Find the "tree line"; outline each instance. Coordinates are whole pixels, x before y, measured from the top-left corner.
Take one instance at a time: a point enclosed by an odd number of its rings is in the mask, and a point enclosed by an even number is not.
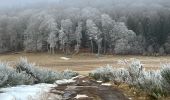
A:
[[[170,53],[170,11],[169,7],[160,5],[161,7],[155,4],[154,6],[150,7],[131,6],[126,9],[123,9],[126,3],[123,5],[117,5],[113,6],[113,2],[110,4],[111,0],[108,0],[105,2],[111,5],[105,6],[101,6],[101,3],[94,3],[94,1],[83,1],[79,4],[78,0],[75,0],[73,4],[69,2],[72,0],[67,0],[54,4],[48,5],[41,7],[34,6],[22,8],[3,10],[0,11],[0,53],[9,52],[25,51],[32,52],[49,52],[53,53],[58,52],[62,52],[66,54],[76,54],[86,49],[88,50],[88,52],[100,54],[145,54],[143,55],[161,54],[161,55]]]

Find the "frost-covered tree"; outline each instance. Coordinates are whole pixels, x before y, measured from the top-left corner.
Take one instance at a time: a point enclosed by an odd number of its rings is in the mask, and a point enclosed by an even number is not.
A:
[[[28,51],[41,51],[42,49],[43,43],[42,45],[43,38],[43,34],[42,36],[40,29],[39,31],[39,26],[40,26],[43,20],[43,15],[39,14],[38,14],[36,15],[35,15],[31,17],[28,25],[26,31],[25,29],[24,39],[25,37],[24,42],[25,50]]]
[[[154,49],[152,45],[150,45],[149,47],[148,45],[147,52],[150,54],[148,55],[152,55],[154,53]]]
[[[133,31],[128,29],[125,24],[121,22],[117,22],[112,30],[110,31],[111,41],[112,48],[114,48],[114,52],[117,54],[124,54],[135,53],[139,53],[143,51],[140,49],[141,48],[137,46],[139,45],[138,42],[139,44],[138,40],[135,39],[137,38],[135,33]]]
[[[0,53],[6,52],[10,50],[9,45],[10,44],[8,40],[10,40],[9,38],[9,34],[5,31],[7,31],[7,27],[8,23],[7,24],[8,20],[7,22],[8,18],[8,17],[4,15],[5,16],[1,16],[0,19]]]
[[[160,47],[159,50],[159,55],[164,55],[165,53],[164,47]]]
[[[95,23],[99,23],[100,21],[101,13],[98,9],[91,7],[84,7],[86,8],[82,9],[81,14],[82,19],[85,20],[90,19],[94,21]]]
[[[61,48],[64,53],[65,51],[65,46],[66,40],[66,36],[62,28],[61,29],[59,32],[59,36],[60,46],[60,50]]]
[[[81,45],[82,33],[82,22],[78,22],[78,27],[77,25],[75,33],[76,43],[77,41],[75,48],[76,53],[80,52],[79,51],[80,45]]]
[[[73,24],[71,20],[69,19],[65,19],[67,20],[62,20],[61,23],[61,27],[62,31],[63,31],[61,36],[59,37],[63,37],[59,39],[64,39],[59,41],[62,41],[62,45],[64,43],[63,49],[67,49],[65,51],[66,54],[70,54],[70,46],[72,41],[75,40],[75,36],[73,32],[73,27],[72,29],[73,25],[72,27]]]
[[[168,36],[164,45],[165,45],[165,51],[166,53],[170,53],[170,36]]]
[[[55,53],[54,50],[56,46],[56,43],[58,40],[55,34],[56,33],[51,32],[49,35],[47,42],[50,44],[50,53],[54,54]]]
[[[43,22],[40,24],[39,29],[43,36],[43,46],[46,46],[42,48],[44,49],[47,50],[45,49],[49,50],[49,46],[47,45],[50,45],[49,41],[47,41],[49,37],[50,34],[52,33],[57,36],[55,36],[56,38],[55,42],[56,41],[55,47],[56,47],[60,44],[57,44],[58,40],[59,32],[58,25],[53,16],[51,15],[45,15],[44,18]]]
[[[55,36],[58,37],[58,26],[55,20],[52,15],[47,15],[47,13],[45,12],[41,12],[32,16],[31,17],[26,30],[25,31],[25,36],[24,34],[25,39],[24,40],[25,50],[28,51],[41,51],[48,50],[48,37],[51,32],[57,35]]]
[[[94,44],[93,41],[95,41],[97,43],[98,47],[98,55],[100,52],[101,47],[100,49],[101,45],[101,40],[102,42],[101,33],[101,32],[93,21],[93,20],[88,19],[86,22],[87,34],[91,43],[92,54],[94,51],[93,50],[94,46],[93,48]]]
[[[102,30],[104,45],[103,44],[104,48],[103,46],[104,50],[104,53],[106,53],[107,47],[110,43],[111,39],[110,41],[110,36],[109,32],[111,31],[114,26],[115,22],[116,21],[112,20],[110,16],[106,14],[102,14],[101,16]]]
[[[122,39],[117,40],[116,43],[114,50],[116,54],[128,54],[129,52],[130,47],[131,48],[129,44],[128,45],[128,40],[122,38]]]
[[[26,6],[20,7],[14,10],[13,7],[8,9],[9,10],[3,9],[0,10],[0,52],[20,51],[24,50],[29,51],[48,51],[50,46],[47,40],[51,32],[55,33],[57,39],[59,36],[59,30],[62,30],[66,34],[70,34],[65,36],[67,37],[63,37],[62,44],[60,44],[61,42],[57,41],[55,49],[57,49],[60,47],[66,50],[66,47],[73,51],[73,47],[78,50],[79,46],[86,50],[92,44],[88,43],[88,36],[86,33],[88,30],[85,24],[88,19],[92,20],[101,32],[102,44],[98,47],[102,49],[104,53],[110,53],[109,50],[113,52],[115,48],[115,46],[120,47],[115,43],[120,43],[119,39],[126,39],[131,49],[128,52],[132,54],[141,54],[141,52],[145,53],[145,49],[147,51],[147,46],[153,45],[154,52],[159,52],[159,47],[164,47],[166,53],[170,53],[170,45],[168,36],[170,32],[170,24],[169,20],[170,16],[169,12],[169,8],[167,0],[158,0],[153,2],[153,0],[143,0],[137,1],[129,0],[125,2],[118,2],[115,0],[104,0],[106,1],[98,0],[67,0],[61,1],[57,3],[47,3],[49,4],[41,3],[44,4],[37,7],[38,3],[33,6]],[[77,45],[75,46],[77,40],[75,33],[78,32],[76,28],[78,22],[82,22],[82,42],[80,46]],[[68,29],[64,28],[58,28],[64,25],[60,22],[63,20],[64,24],[68,22],[67,18],[71,21],[72,25],[71,32],[65,31]],[[97,51],[97,46],[101,42],[94,39],[92,41],[94,50],[92,51]],[[132,33],[133,32],[127,32],[127,30],[132,30],[137,36],[131,40],[127,34]],[[142,6],[140,5],[146,5],[150,3],[152,3],[152,5],[148,7]],[[96,39],[100,40],[99,37]],[[120,23],[125,23],[124,25]],[[127,5],[129,6],[127,9]]]

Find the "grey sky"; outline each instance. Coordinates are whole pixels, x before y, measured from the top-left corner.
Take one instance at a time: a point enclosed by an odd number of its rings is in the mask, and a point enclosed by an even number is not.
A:
[[[9,7],[18,6],[22,6],[34,3],[43,2],[55,2],[59,0],[1,0],[0,3],[0,7]]]
[[[152,4],[158,3],[162,4],[163,1],[165,3],[163,4],[169,5],[169,0],[66,0],[65,1],[68,1],[67,3],[70,3],[68,4],[72,3],[74,4],[75,2],[92,1],[94,3],[98,3],[98,2],[102,3],[102,4],[106,2],[107,4],[108,2],[106,1],[117,1],[114,3],[118,3],[121,2],[123,4],[127,3],[130,4],[135,3],[133,4],[138,5],[144,3],[144,5],[149,4],[149,5]],[[9,7],[20,7],[31,4],[35,4],[41,2],[49,3],[53,2],[64,1],[65,0],[62,0],[0,0],[0,8]]]

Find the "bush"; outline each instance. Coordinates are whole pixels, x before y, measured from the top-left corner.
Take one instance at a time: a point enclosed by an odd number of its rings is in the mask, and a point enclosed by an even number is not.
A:
[[[164,64],[161,70],[162,81],[163,83],[163,88],[167,91],[165,92],[170,93],[170,64]]]
[[[63,79],[69,79],[73,77],[78,76],[78,73],[76,72],[71,71],[73,70],[68,70],[68,69],[62,72]]]
[[[90,73],[89,72],[89,76],[95,78],[93,79],[100,80],[106,82],[110,81],[112,76],[113,69],[112,66],[108,65],[106,67],[96,68],[98,69],[94,70]]]
[[[104,82],[113,81],[115,83],[117,83],[122,82],[122,83],[127,81],[129,78],[129,74],[127,70],[122,68],[116,68],[118,69],[111,67],[113,66],[108,65],[107,66],[99,68],[95,70],[93,70],[90,74],[89,72],[89,76],[95,78],[93,79],[99,80]]]
[[[115,85],[120,85],[122,83],[126,83],[129,79],[129,74],[127,70],[128,69],[120,68],[116,68],[118,69],[114,68],[111,75],[112,75],[110,79],[111,79],[112,83],[113,81]]]
[[[29,85],[37,83],[53,83],[57,80],[64,79],[69,79],[73,77],[78,75],[79,74],[70,70],[66,70],[62,72],[55,72],[45,69],[40,69],[32,63],[29,63],[26,58],[21,58],[17,64],[16,65],[16,69],[13,68],[9,66],[9,64],[4,62],[0,62],[0,87],[8,86],[23,85]]]
[[[36,84],[37,83],[53,83],[57,80],[63,79],[67,78],[65,79],[69,79],[73,77],[78,75],[78,73],[76,73],[70,70],[63,71],[62,73],[60,72],[55,72],[45,69],[40,69],[32,63],[29,63],[27,59],[25,58],[21,58],[19,62],[17,63],[16,68],[18,72],[23,72],[23,71],[25,72],[33,78],[34,78]]]
[[[137,89],[145,91],[149,96],[155,99],[159,99],[161,97],[166,95],[166,87],[170,93],[170,66],[166,67],[166,68],[164,67],[162,71],[145,71],[142,65],[139,60],[135,59],[131,59],[133,60],[129,63],[126,63],[128,67],[127,68],[112,68],[112,66],[107,65],[106,67],[102,67],[97,69],[93,71],[89,74],[90,76],[97,80],[112,81],[118,85],[122,83],[126,83],[133,87],[137,88]]]
[[[151,98],[158,99],[163,96],[164,96],[165,93],[162,87],[162,78],[159,71],[154,71],[156,72],[150,71],[146,72],[144,72],[143,75],[140,76],[138,80],[137,88],[141,89],[147,93],[148,93],[148,94]]]
[[[7,63],[4,63],[0,62],[0,86],[6,85],[5,84],[8,79],[9,74],[13,71],[11,68],[9,68]]]
[[[127,69],[129,73],[129,77],[130,77],[128,81],[128,83],[132,85],[136,85],[138,81],[139,77],[141,77],[143,73],[143,67],[140,61],[136,59],[132,59],[131,63],[129,64]]]
[[[11,86],[15,85],[28,84],[32,84],[33,82],[33,81],[27,74],[23,72],[24,73],[17,73],[16,70],[10,67],[9,67],[8,63],[6,63],[0,62],[0,84],[1,88],[3,86],[8,86],[6,85]]]

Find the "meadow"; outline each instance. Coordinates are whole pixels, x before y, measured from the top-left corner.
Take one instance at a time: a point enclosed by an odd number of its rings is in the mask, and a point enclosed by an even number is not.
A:
[[[122,55],[101,55],[101,57],[96,57],[95,55],[87,53],[82,53],[77,55],[71,56],[66,56],[63,54],[57,54],[53,55],[46,53],[26,53],[20,52],[22,53],[17,53],[13,54],[13,53],[4,54],[0,54],[0,61],[6,61],[13,65],[20,57],[26,57],[31,63],[35,63],[40,66],[45,68],[58,71],[62,71],[66,69],[69,69],[78,72],[78,73],[87,75],[90,71],[100,67],[104,66],[108,64],[116,68],[124,67],[124,65],[121,61],[128,62],[130,59],[135,58],[139,60],[140,60],[146,70],[159,70],[159,69],[162,65],[163,64],[170,63],[170,56],[157,56],[159,57],[152,56],[148,56]],[[67,59],[62,59],[64,58],[69,58]]]

